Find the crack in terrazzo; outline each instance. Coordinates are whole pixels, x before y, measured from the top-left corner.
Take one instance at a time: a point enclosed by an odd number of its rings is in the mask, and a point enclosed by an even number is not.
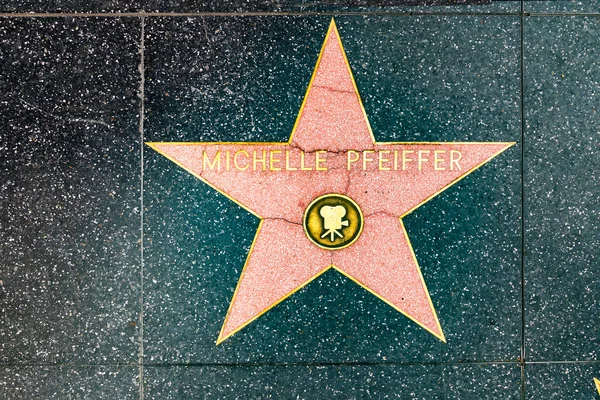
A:
[[[208,47],[212,50],[211,41],[208,34],[208,30],[205,17],[203,15],[202,17],[202,23],[204,32]]]
[[[319,171],[321,172],[338,171],[342,170],[346,170],[348,169],[344,166],[335,167],[331,166],[328,166],[328,169],[325,171]]]
[[[267,220],[276,220],[285,222],[291,224],[300,226],[304,225],[302,223],[291,221],[285,218],[279,217],[263,217],[262,219],[266,221]]]
[[[313,87],[320,88],[333,92],[338,93],[344,93],[355,94],[355,91],[353,90],[342,90],[333,88],[326,86],[313,84],[312,88]]]
[[[347,155],[348,152],[353,151],[357,151],[357,149],[352,149],[334,150],[321,148],[312,150],[308,150],[303,147],[297,143],[294,139],[289,143],[287,143],[287,146],[302,151],[305,155],[309,155],[313,154],[317,152],[321,152],[325,151],[329,155]],[[377,150],[374,143],[373,148],[363,149],[358,150]],[[265,143],[266,146],[271,146],[274,144]],[[286,145],[286,143],[282,143],[281,145]]]
[[[380,215],[389,217],[394,218],[400,218],[400,215],[396,215],[388,212],[386,211],[379,211],[375,212],[365,215],[364,216],[365,219],[368,218],[375,216],[379,216]]]
[[[18,100],[24,104],[31,109],[37,110],[44,115],[60,120],[67,122],[88,123],[93,124],[97,124],[102,125],[108,128],[112,128],[112,125],[104,121],[96,119],[92,119],[76,117],[68,117],[55,114],[45,110],[37,105],[30,103],[19,97]]]
[[[349,191],[351,183],[351,176],[350,178],[351,173],[352,172],[346,169],[347,172],[346,177],[346,183],[343,194],[347,196],[348,196]]]

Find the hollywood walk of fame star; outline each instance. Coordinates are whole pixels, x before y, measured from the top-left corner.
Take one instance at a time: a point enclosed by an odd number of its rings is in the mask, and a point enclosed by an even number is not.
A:
[[[179,143],[175,142],[147,143],[151,147],[257,216],[261,220],[216,344],[229,337],[329,269],[334,268],[400,312],[443,341],[444,335],[402,221],[404,216],[508,148],[515,143],[378,143],[374,139],[335,24],[332,20],[290,139],[287,143]],[[339,247],[328,247],[328,241],[343,240],[347,229],[353,230],[352,240]],[[308,207],[322,198],[330,202],[310,214]],[[309,233],[307,226],[314,230],[320,221],[329,226],[327,230]],[[344,219],[352,207],[357,206],[352,219]],[[313,222],[307,223],[309,213]]]
[[[596,378],[594,378],[594,380],[598,393],[599,395],[600,393],[600,380]]]

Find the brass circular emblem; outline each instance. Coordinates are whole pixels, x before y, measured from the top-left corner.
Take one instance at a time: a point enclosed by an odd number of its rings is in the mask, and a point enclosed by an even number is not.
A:
[[[343,195],[333,193],[321,196],[312,201],[308,206],[304,214],[303,224],[305,232],[310,241],[322,248],[330,250],[338,250],[349,246],[356,241],[362,232],[364,218],[361,210],[357,203],[350,198]]]

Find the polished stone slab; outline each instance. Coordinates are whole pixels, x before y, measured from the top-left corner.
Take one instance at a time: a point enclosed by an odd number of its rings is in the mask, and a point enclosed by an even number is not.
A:
[[[31,366],[1,366],[0,371],[0,398],[5,399],[33,400],[44,399],[84,399],[107,400],[121,399],[126,400],[139,399],[139,389],[136,383],[138,368],[134,366]]]
[[[404,0],[390,1],[386,0],[372,1],[353,1],[349,0],[336,2],[322,1],[291,0],[281,1],[265,0],[237,1],[215,0],[196,2],[183,2],[171,0],[151,0],[147,1],[133,0],[118,1],[104,0],[96,0],[83,2],[75,0],[53,0],[49,1],[33,0],[6,0],[0,6],[0,12],[11,13],[19,12],[56,13],[129,13],[133,12],[168,13],[205,13],[216,12],[223,13],[266,12],[376,12],[471,13],[517,13],[520,9],[520,2],[516,1],[456,0]]]
[[[139,347],[137,326],[140,310],[140,177],[138,74],[140,25],[139,20],[123,19],[5,19],[0,20],[0,45],[2,61],[0,73],[0,123],[2,127],[0,159],[0,206],[2,213],[0,228],[0,359],[1,364],[40,363],[112,363],[137,361]]]
[[[146,399],[166,399],[171,400],[193,398],[216,399],[236,399],[242,396],[246,399],[276,398],[281,399],[370,399],[374,398],[399,399],[445,399],[449,398],[464,399],[520,399],[520,368],[515,364],[497,365],[473,365],[437,366],[429,365],[293,366],[185,367],[150,367],[146,369],[145,380]]]
[[[525,0],[523,3],[525,12],[538,13],[555,13],[559,14],[592,13],[600,13],[600,1],[596,0],[577,0],[555,1],[545,0],[547,1],[531,0]]]
[[[566,399],[596,399],[600,394],[600,388],[597,388],[594,379],[600,377],[600,367],[599,363],[560,363],[556,364],[537,364],[527,365],[526,370],[526,399],[547,399],[551,400]]]
[[[326,16],[309,18],[296,16],[292,17],[151,18],[147,20],[145,47],[146,67],[145,74],[146,114],[144,130],[146,141],[284,141],[288,139],[307,87],[331,18]]]
[[[333,362],[516,360],[520,354],[520,150],[518,145],[405,218],[405,224],[449,344],[444,344],[393,309],[336,272],[329,271],[219,346],[214,346],[259,220],[147,147],[144,154],[145,200],[145,359],[146,363]],[[377,139],[382,140],[428,141],[518,141],[520,137],[519,17],[401,17],[341,17],[335,18]],[[151,19],[146,24],[146,141],[283,141],[288,139],[330,18],[287,17],[267,18]]]
[[[407,0],[391,1],[383,0],[369,1],[365,0],[355,1],[350,0],[333,2],[327,1],[294,0],[276,1],[265,1],[261,0],[243,3],[222,1],[214,1],[198,3],[189,3],[182,6],[180,3],[155,0],[145,4],[143,9],[162,12],[242,12],[246,11],[279,12],[311,12],[364,13],[372,12],[395,13],[516,13],[520,11],[520,1],[484,1],[448,0]]]
[[[0,8],[0,12],[7,13],[92,13],[104,13],[111,12],[115,13],[124,12],[134,12],[142,9],[142,2],[135,0],[125,0],[121,1],[105,0],[77,1],[79,0],[52,0],[48,1],[42,0],[8,0],[1,3]]]
[[[525,20],[525,114],[526,118],[524,170],[526,223],[525,246],[526,349],[528,360],[568,361],[597,360],[600,353],[600,330],[598,324],[598,311],[600,307],[600,278],[598,271],[600,241],[599,194],[600,114],[600,90],[599,53],[597,43],[600,26],[596,17],[537,17]]]

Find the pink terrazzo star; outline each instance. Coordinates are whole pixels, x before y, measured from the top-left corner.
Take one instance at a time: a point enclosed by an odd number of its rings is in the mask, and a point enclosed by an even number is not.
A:
[[[147,143],[154,149],[230,198],[260,218],[261,223],[245,264],[217,343],[226,339],[330,268],[334,268],[408,317],[441,340],[446,341],[401,218],[511,146],[514,143],[379,143],[375,142],[335,25],[332,21],[289,143]],[[364,216],[364,229],[356,242],[343,249],[329,250],[317,246],[308,239],[302,224],[305,210],[315,198],[330,193],[342,194],[354,200],[360,207]]]

